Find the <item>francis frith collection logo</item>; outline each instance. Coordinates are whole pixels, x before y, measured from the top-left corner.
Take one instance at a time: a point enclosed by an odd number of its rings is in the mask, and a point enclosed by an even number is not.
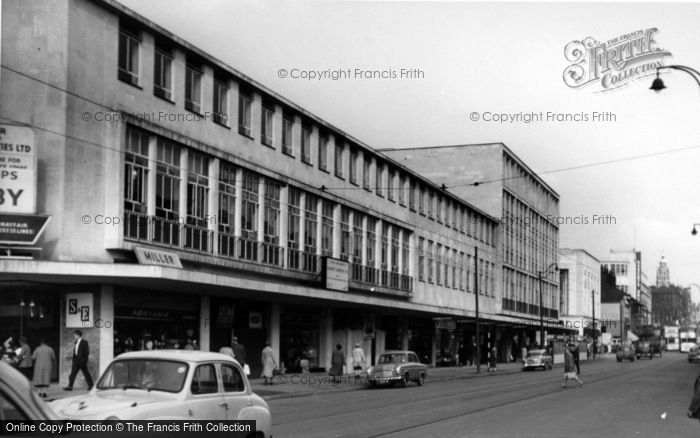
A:
[[[663,56],[672,56],[669,51],[658,47],[655,38],[658,28],[649,28],[621,35],[603,42],[590,37],[577,41],[572,41],[565,46],[564,54],[567,61],[572,63],[563,71],[563,79],[566,85],[573,88],[595,85],[601,88],[595,92],[602,92],[611,91],[627,85],[633,81],[655,74],[658,67],[663,66]]]

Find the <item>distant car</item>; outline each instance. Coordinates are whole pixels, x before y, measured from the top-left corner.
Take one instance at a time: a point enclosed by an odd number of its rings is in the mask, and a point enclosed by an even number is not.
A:
[[[691,348],[688,353],[688,361],[689,363],[696,362],[700,361],[700,347],[696,346],[695,347],[691,347]]]
[[[622,360],[629,360],[633,362],[635,359],[635,349],[630,345],[619,345],[616,352],[616,357],[618,362],[622,362]]]
[[[123,353],[114,359],[88,394],[58,400],[51,403],[52,408],[63,418],[78,420],[255,420],[257,437],[269,437],[271,433],[271,416],[267,403],[260,397],[252,392],[251,387],[240,365],[229,355],[191,350],[159,350]]]
[[[537,349],[529,351],[523,363],[523,371],[540,368],[544,370],[551,370],[553,366],[553,358],[549,355],[547,351],[542,349]]]
[[[642,357],[649,357],[650,360],[653,359],[653,351],[651,346],[649,342],[645,341],[638,341],[635,346],[635,355],[638,360]]]
[[[376,364],[367,370],[367,377],[370,385],[374,387],[378,385],[399,383],[403,386],[410,382],[414,382],[419,386],[423,385],[428,372],[428,367],[419,361],[416,353],[409,351],[387,351],[379,356]]]
[[[57,421],[61,419],[48,404],[41,399],[33,389],[31,384],[23,374],[13,367],[4,361],[0,361],[0,420],[5,421],[41,420],[48,421]],[[5,430],[1,430],[0,435],[4,435]]]

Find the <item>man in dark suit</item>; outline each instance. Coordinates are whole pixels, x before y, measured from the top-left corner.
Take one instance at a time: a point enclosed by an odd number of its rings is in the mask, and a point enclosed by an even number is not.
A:
[[[88,342],[82,338],[82,332],[79,330],[74,330],[74,344],[72,360],[72,369],[69,378],[69,385],[63,389],[67,391],[72,391],[74,382],[78,372],[81,370],[88,385],[88,390],[91,390],[93,386],[93,381],[89,372],[87,364],[88,364],[89,350]]]

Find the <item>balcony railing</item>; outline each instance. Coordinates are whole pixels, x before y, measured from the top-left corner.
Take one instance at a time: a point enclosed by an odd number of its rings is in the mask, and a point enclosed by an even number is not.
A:
[[[271,242],[261,242],[251,237],[235,236],[228,230],[221,229],[217,231],[195,225],[134,212],[125,212],[124,223],[124,238],[131,241],[146,242],[173,248],[218,255],[226,258],[245,261],[308,273],[317,274],[321,267],[320,261],[323,256],[293,248],[284,248]],[[369,285],[411,292],[413,287],[413,278],[408,275],[355,263],[350,263],[350,281]]]

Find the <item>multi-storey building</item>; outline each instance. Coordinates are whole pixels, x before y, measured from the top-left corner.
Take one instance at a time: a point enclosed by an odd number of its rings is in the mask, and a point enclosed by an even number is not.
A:
[[[601,298],[600,291],[601,285],[600,272],[601,268],[599,260],[584,249],[563,249],[559,250],[558,264],[560,276],[560,303],[559,310],[560,318],[566,327],[574,329],[579,336],[588,336],[592,337],[600,335],[601,316]],[[595,326],[592,318],[596,317]]]
[[[635,301],[630,295],[620,290],[616,285],[615,274],[603,265],[600,270],[601,286],[601,331],[610,334],[612,342],[624,342],[628,340],[627,334],[631,330],[632,316],[632,308]]]
[[[347,349],[360,342],[369,360],[388,348],[411,348],[431,362],[439,349],[455,351],[454,320],[473,320],[478,296],[482,319],[493,324],[510,319],[500,315],[501,262],[497,253],[498,223],[488,214],[401,163],[381,153],[142,16],[113,1],[2,1],[2,74],[0,78],[0,123],[6,143],[22,134],[37,162],[36,172],[25,188],[37,203],[20,214],[8,204],[0,205],[3,222],[21,224],[50,215],[48,224],[32,245],[4,243],[0,265],[0,333],[27,336],[32,347],[43,337],[58,351],[61,380],[65,382],[70,366],[73,330],[79,327],[92,347],[90,365],[94,374],[120,352],[142,348],[151,340],[157,348],[193,347],[216,351],[235,335],[247,349],[253,375],[260,371],[259,352],[269,340],[279,362],[292,369],[305,357],[317,369],[328,367],[333,346],[339,342]],[[546,250],[554,254],[555,234]]]
[[[554,269],[557,261],[559,202],[559,195],[508,148],[503,144],[483,144],[383,150],[387,155],[416,170],[421,174],[445,186],[445,193],[452,193],[482,209],[501,223],[498,239],[502,269],[499,275],[498,311],[509,317],[512,324],[496,331],[496,335],[506,347],[526,343],[539,342],[539,319],[541,314],[545,320],[545,330],[553,333],[561,331],[559,312],[558,276]],[[540,302],[540,286],[543,292]]]
[[[650,288],[647,286],[648,280],[642,268],[641,251],[634,250],[610,250],[609,255],[601,260],[602,266],[614,273],[616,278],[616,284],[619,289],[625,293],[627,293],[635,299],[632,309],[632,326],[634,330],[642,326],[651,324],[651,310],[652,306]]]
[[[653,305],[653,323],[661,325],[688,325],[693,323],[693,307],[688,288],[683,288],[673,285],[652,288],[651,292]]]

